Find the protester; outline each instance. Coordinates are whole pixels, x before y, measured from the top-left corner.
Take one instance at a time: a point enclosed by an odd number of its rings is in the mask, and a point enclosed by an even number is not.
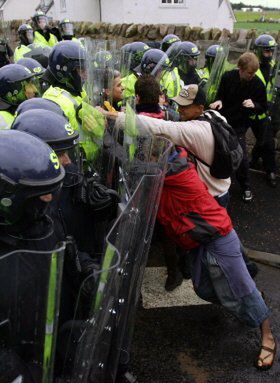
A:
[[[219,110],[236,132],[243,150],[243,159],[237,172],[236,177],[242,189],[242,200],[249,203],[253,198],[250,181],[249,172],[249,164],[246,143],[246,133],[251,124],[251,116],[267,113],[267,107],[266,90],[264,85],[260,79],[255,75],[259,67],[259,62],[257,56],[251,52],[246,52],[239,57],[238,64],[238,68],[224,73],[218,91],[217,100],[209,106],[214,109]]]

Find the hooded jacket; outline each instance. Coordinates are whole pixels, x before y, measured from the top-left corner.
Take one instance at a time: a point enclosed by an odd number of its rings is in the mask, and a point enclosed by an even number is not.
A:
[[[207,244],[219,237],[227,235],[232,229],[232,225],[231,220],[227,213],[226,209],[221,207],[215,199],[209,193],[206,186],[200,179],[194,166],[188,159],[186,150],[182,148],[178,148],[170,158],[169,165],[169,169],[165,179],[157,217],[159,221],[165,228],[166,234],[170,237],[180,246],[186,249],[190,249]]]

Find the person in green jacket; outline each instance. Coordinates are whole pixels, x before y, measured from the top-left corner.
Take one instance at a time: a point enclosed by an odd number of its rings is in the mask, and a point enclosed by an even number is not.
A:
[[[59,26],[60,34],[63,41],[68,40],[79,42],[79,41],[75,36],[74,30],[74,26],[72,22],[71,22],[69,18],[64,18],[64,19],[60,21]]]
[[[143,56],[145,52],[147,52],[150,48],[146,43],[140,42],[137,41],[130,44],[125,44],[125,45],[122,49],[129,54],[131,54],[130,69],[131,73],[122,79],[122,84],[124,88],[124,90],[123,95],[125,99],[135,96],[135,92],[134,87],[137,80],[138,76],[137,72],[135,70],[140,64]]]
[[[34,74],[27,68],[21,65],[17,64],[8,64],[0,69],[0,129],[9,129],[14,121],[14,115],[16,110],[20,103],[28,99],[36,96],[38,91],[34,83],[32,83],[32,79],[34,78]]]
[[[36,28],[35,32],[34,33],[34,43],[36,43],[42,45],[46,45],[50,47],[52,47],[56,45],[58,41],[57,40],[56,36],[50,32],[50,29],[48,25],[48,18],[45,14],[44,12],[39,11],[34,14],[33,18],[32,19]]]
[[[80,132],[80,137],[81,145],[89,162],[95,159],[102,145],[105,126],[104,118],[101,113],[91,106],[88,102],[86,94],[83,88],[83,84],[86,78],[86,56],[85,49],[78,43],[71,41],[61,41],[53,48],[49,58],[49,64],[47,70],[48,79],[52,85],[44,92],[43,97],[52,101],[59,105],[68,119],[72,127]]]
[[[20,41],[19,45],[16,48],[14,52],[14,62],[16,63],[19,59],[23,58],[26,53],[30,51],[30,48],[28,48],[28,45],[33,43],[34,39],[34,32],[32,26],[28,24],[22,24],[18,29],[18,34]]]
[[[266,89],[268,106],[269,113],[263,113],[260,115],[255,115],[251,116],[251,128],[256,138],[256,142],[252,152],[251,167],[255,169],[258,165],[259,158],[262,158],[264,170],[266,171],[267,179],[267,183],[272,187],[277,187],[276,174],[275,145],[273,135],[274,135],[273,126],[276,117],[278,119],[279,109],[277,115],[271,113],[273,105],[272,104],[274,85],[274,81],[276,73],[276,64],[273,58],[273,54],[276,48],[277,44],[274,38],[270,35],[266,34],[262,34],[255,40],[254,47],[255,52],[258,57],[260,64],[260,66],[256,73],[256,74],[263,83]]]

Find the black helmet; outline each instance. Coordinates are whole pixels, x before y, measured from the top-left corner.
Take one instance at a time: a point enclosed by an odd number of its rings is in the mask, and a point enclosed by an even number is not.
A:
[[[69,122],[65,117],[61,116],[56,113],[42,109],[32,109],[34,110],[29,110],[17,116],[12,125],[11,129],[23,131],[38,137],[52,147],[56,153],[62,152],[73,148],[78,142],[79,133],[74,130]]]
[[[64,18],[64,19],[60,21],[59,26],[60,31],[61,35],[64,39],[68,39],[71,40],[71,39],[74,35],[74,28],[73,24],[70,20],[69,18]]]
[[[97,52],[94,57],[94,64],[95,68],[103,69],[113,67],[113,63],[114,63],[113,57],[110,51],[104,50],[100,50],[102,51]]]
[[[257,36],[259,37],[255,40],[254,47],[255,52],[260,62],[260,63],[264,64],[269,63],[272,59],[272,54],[264,55],[264,52],[272,52],[276,49],[277,44],[275,40],[272,36],[267,34],[262,34],[264,35]]]
[[[48,64],[48,60],[51,50],[51,48],[47,46],[43,46],[36,43],[34,43],[29,45],[28,44],[29,51],[26,53],[24,55],[25,58],[31,58],[37,61],[45,68],[47,68]]]
[[[193,43],[188,41],[184,41],[186,42],[181,42],[177,49],[178,49],[178,53],[176,59],[176,64],[182,72],[186,73],[190,70],[193,70],[196,66],[196,60],[200,53],[196,44]]]
[[[0,109],[8,109],[12,106],[18,106],[19,104],[27,99],[26,92],[26,86],[35,75],[27,68],[21,65],[17,64],[10,64],[0,68]]]
[[[149,49],[144,55],[141,61],[140,67],[142,75],[143,74],[150,74],[155,68],[160,62],[161,64],[161,68],[165,68],[165,69],[169,68],[169,66],[170,62],[168,56],[164,52],[159,49]]]
[[[43,12],[42,11],[38,11],[33,15],[32,20],[37,28],[43,30],[48,26],[48,19],[47,15]]]
[[[36,60],[31,58],[22,58],[17,61],[17,64],[21,65],[27,68],[36,76],[40,76],[45,72],[45,68]]]
[[[162,40],[160,48],[162,51],[166,52],[170,46],[176,42],[181,42],[180,38],[176,35],[174,34],[167,34]]]
[[[16,116],[18,116],[21,114],[30,110],[39,109],[46,111],[50,111],[56,113],[61,116],[65,116],[62,110],[58,104],[50,100],[43,98],[32,98],[21,103],[18,107],[16,111]]]
[[[125,53],[129,53],[131,52],[130,47],[131,47],[131,43],[128,43],[126,44],[121,47],[121,51]]]
[[[45,142],[59,155],[63,155],[67,154],[67,166],[65,167],[66,173],[64,181],[64,186],[69,187],[77,185],[81,182],[81,174],[80,169],[81,159],[78,142],[79,133],[73,129],[71,125],[67,119],[53,112],[40,109],[26,111],[19,115],[13,122],[11,129],[22,131],[38,137]]]
[[[32,26],[28,24],[22,24],[18,29],[18,33],[20,40],[21,44],[26,45],[32,44],[34,39],[34,34]]]
[[[216,44],[209,46],[206,51],[205,53],[205,57],[208,57],[215,58],[218,51],[223,50],[223,49],[220,45]]]
[[[206,65],[210,71],[211,69],[213,64],[216,56],[219,51],[221,52],[223,51],[223,47],[217,44],[215,44],[208,47],[205,53]]]
[[[2,130],[0,133],[0,225],[10,225],[25,219],[26,207],[33,197],[44,195],[57,191],[60,187],[65,173],[63,169],[60,165],[56,154],[48,145],[38,138],[26,133],[13,130]]]
[[[132,56],[131,57],[131,62],[130,66],[131,70],[132,70],[138,66],[140,65],[142,58],[145,52],[149,50],[150,48],[148,45],[142,42],[134,42],[130,44],[130,52]]]
[[[85,49],[79,43],[71,41],[62,41],[54,46],[49,57],[49,63],[48,68],[51,73],[57,81],[65,86],[65,88],[71,91],[82,92],[82,79],[77,70],[77,69],[85,67],[85,62],[86,58]]]
[[[256,40],[255,39],[254,47],[257,48],[262,48],[266,50],[274,50],[277,45],[277,44],[274,38],[270,35],[266,34],[261,34],[263,35],[258,36]]]
[[[180,55],[188,57],[192,57],[192,58],[196,57],[200,55],[200,51],[198,49],[197,45],[193,43],[188,41],[183,41],[185,42],[181,42],[178,48],[180,53]]]

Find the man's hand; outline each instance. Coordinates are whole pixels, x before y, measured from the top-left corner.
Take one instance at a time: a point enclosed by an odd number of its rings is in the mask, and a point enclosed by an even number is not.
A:
[[[113,119],[118,117],[118,113],[117,111],[113,112],[110,112],[105,110],[101,107],[100,106],[96,106],[95,109],[99,111],[102,115],[108,118],[113,118]]]
[[[252,100],[250,99],[246,99],[248,100],[244,100],[242,104],[244,107],[249,108],[254,108],[255,106]]]
[[[218,100],[214,102],[209,105],[210,108],[215,110],[219,110],[221,109],[223,105],[222,106],[222,101],[220,100]]]

